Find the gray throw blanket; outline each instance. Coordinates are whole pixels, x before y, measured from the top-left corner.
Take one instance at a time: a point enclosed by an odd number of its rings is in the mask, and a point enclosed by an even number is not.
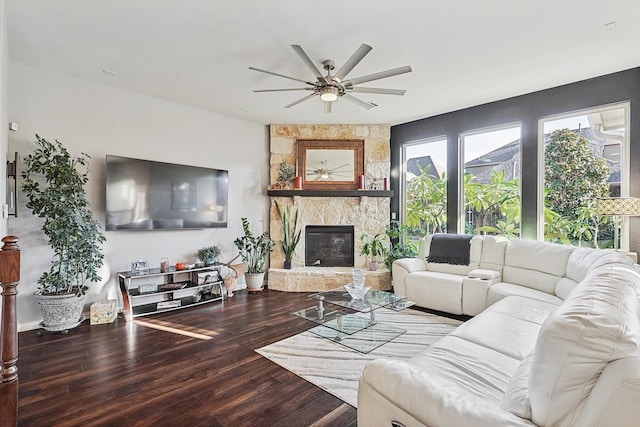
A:
[[[443,234],[434,234],[431,239],[430,250],[429,254],[427,258],[427,262],[438,263],[443,263],[459,265],[469,265],[470,261],[470,242],[473,236],[469,235]]]

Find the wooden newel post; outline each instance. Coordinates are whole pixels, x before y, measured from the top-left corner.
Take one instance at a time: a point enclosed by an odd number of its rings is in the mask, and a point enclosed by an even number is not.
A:
[[[14,236],[8,236],[1,239],[4,244],[0,252],[0,284],[2,288],[2,324],[0,332],[1,344],[0,389],[0,427],[17,425],[18,370],[17,366],[18,352],[17,317],[16,303],[17,287],[20,276],[20,252],[17,244],[18,238]]]

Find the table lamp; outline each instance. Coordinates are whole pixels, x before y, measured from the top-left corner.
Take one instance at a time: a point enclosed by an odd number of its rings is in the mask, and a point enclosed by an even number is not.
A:
[[[599,215],[614,216],[614,249],[617,251],[619,247],[618,229],[621,216],[640,216],[640,198],[622,197],[612,197],[608,198],[600,198],[596,200],[596,210]]]

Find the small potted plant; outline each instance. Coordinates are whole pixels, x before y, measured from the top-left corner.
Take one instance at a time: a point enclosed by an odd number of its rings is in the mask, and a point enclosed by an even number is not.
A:
[[[413,258],[417,256],[417,251],[416,244],[407,239],[408,226],[405,224],[401,225],[396,221],[392,221],[390,225],[386,229],[386,233],[390,241],[390,247],[386,253],[385,264],[388,269],[391,270],[393,262],[402,258]]]
[[[378,259],[386,254],[387,250],[385,245],[386,233],[379,233],[371,237],[369,234],[363,234],[360,238],[364,243],[361,250],[361,254],[369,258],[369,267],[371,271],[376,271],[378,267]]]
[[[281,220],[281,224],[283,231],[283,238],[281,242],[281,246],[283,250],[285,258],[284,263],[284,269],[290,269],[291,267],[292,259],[296,248],[300,240],[301,235],[301,231],[298,227],[298,209],[292,219],[290,208],[288,205],[281,209],[280,205],[274,200],[276,211]]]
[[[208,266],[215,264],[217,258],[220,254],[221,250],[217,245],[214,245],[201,248],[197,251],[197,255],[200,261],[204,262]]]
[[[278,182],[282,189],[288,189],[292,180],[294,179],[295,175],[295,167],[283,160],[279,165],[278,170]]]
[[[98,221],[94,219],[84,187],[88,181],[90,156],[85,153],[78,157],[72,157],[64,146],[57,140],[53,143],[36,135],[36,149],[25,158],[25,170],[21,173],[22,182],[21,187],[27,199],[26,207],[43,220],[41,229],[47,237],[53,253],[49,271],[42,274],[38,280],[38,288],[35,294],[43,316],[43,328],[50,331],[63,331],[79,325],[89,284],[100,281],[99,271],[104,259],[100,246],[105,240]]]
[[[247,284],[247,288],[251,291],[257,291],[262,289],[262,284],[264,279],[265,265],[267,258],[272,251],[275,244],[266,231],[258,236],[254,235],[250,229],[250,224],[247,218],[242,218],[242,223],[244,235],[234,240],[234,243],[239,251],[243,261],[247,262],[247,270],[245,273],[245,279]]]

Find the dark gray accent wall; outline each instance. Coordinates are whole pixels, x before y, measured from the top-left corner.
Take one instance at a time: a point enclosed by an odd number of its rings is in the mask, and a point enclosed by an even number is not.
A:
[[[542,117],[614,103],[629,101],[631,118],[630,127],[630,197],[640,197],[640,67],[631,69],[532,93],[472,107],[391,127],[391,188],[396,195],[391,202],[391,211],[399,213],[399,178],[402,144],[408,142],[446,135],[448,142],[448,158],[447,173],[449,178],[448,189],[448,222],[451,230],[457,229],[458,195],[458,138],[460,134],[470,130],[517,122],[522,123],[522,208],[523,238],[536,239],[538,155],[538,121]],[[638,252],[640,248],[640,217],[631,219],[631,231],[630,250]],[[424,102],[437,102],[432,99]]]

